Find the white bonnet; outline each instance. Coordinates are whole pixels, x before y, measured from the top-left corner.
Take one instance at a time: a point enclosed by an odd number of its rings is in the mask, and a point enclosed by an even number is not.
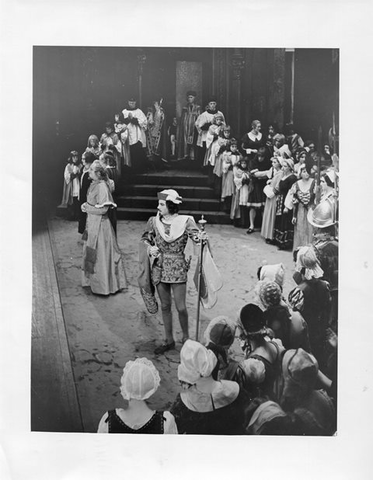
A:
[[[138,358],[134,361],[128,361],[123,370],[123,374],[121,378],[121,383],[120,392],[125,400],[135,399],[138,400],[145,400],[155,393],[160,384],[160,378],[159,373],[151,361],[146,358]]]
[[[180,381],[193,385],[202,377],[209,377],[212,373],[217,363],[217,359],[214,353],[198,342],[188,339],[183,346],[180,353],[180,364],[178,368],[178,377]]]

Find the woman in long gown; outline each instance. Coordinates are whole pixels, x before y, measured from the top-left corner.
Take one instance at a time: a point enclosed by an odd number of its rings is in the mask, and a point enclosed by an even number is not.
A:
[[[313,205],[315,196],[314,194],[315,180],[311,177],[306,165],[302,165],[300,172],[300,179],[294,183],[290,191],[293,198],[293,218],[292,222],[294,226],[294,230],[293,251],[300,246],[303,246],[311,244],[313,239],[313,226],[308,222],[307,216],[309,209]]]
[[[278,186],[283,174],[280,163],[278,157],[272,157],[272,166],[269,172],[269,179],[267,184],[270,188],[270,192],[274,194],[271,198],[267,196],[263,214],[262,226],[261,231],[261,236],[265,238],[267,243],[272,243],[274,236],[274,228],[276,212],[276,197],[274,191]]]
[[[293,172],[294,167],[294,163],[292,159],[281,159],[283,175],[275,191],[276,197],[276,215],[274,233],[274,240],[280,250],[284,250],[291,249],[293,241],[294,228],[292,222],[292,214],[288,207],[285,204],[285,200],[288,192],[297,179]]]
[[[109,208],[115,207],[110,190],[107,173],[105,169],[97,159],[92,164],[90,168],[90,175],[92,182],[87,194],[87,201],[81,207],[82,211],[87,213],[87,223],[86,230],[87,234],[82,235],[85,239],[83,247],[82,282],[83,287],[89,286],[93,293],[104,295],[114,294],[127,286],[123,262],[121,252],[118,246],[112,226],[109,219],[108,212]]]

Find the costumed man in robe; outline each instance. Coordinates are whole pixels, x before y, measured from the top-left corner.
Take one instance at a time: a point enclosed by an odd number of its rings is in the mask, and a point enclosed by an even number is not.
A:
[[[167,136],[166,117],[164,109],[162,105],[163,101],[163,98],[154,100],[152,107],[149,108],[146,118],[148,127],[146,132],[147,146],[147,156],[150,161],[156,162],[160,160],[167,163]]]
[[[146,146],[146,140],[147,120],[145,115],[140,108],[137,108],[137,101],[134,97],[130,97],[128,101],[128,106],[122,111],[124,122],[128,127],[129,142],[132,167],[135,171],[140,171],[145,169],[146,159],[146,154],[145,150]]]
[[[216,97],[210,96],[206,110],[199,115],[195,123],[196,128],[198,133],[197,144],[197,160],[199,165],[202,166],[206,152],[206,142],[209,128],[213,123],[214,116],[218,114],[223,117],[223,123],[225,123],[225,119],[223,113],[217,109],[217,102]]]
[[[187,100],[187,104],[183,107],[177,134],[178,144],[178,153],[179,159],[186,159],[195,160],[195,150],[197,139],[197,131],[194,124],[201,113],[201,107],[195,103],[196,95],[196,91],[188,91],[186,95]]]

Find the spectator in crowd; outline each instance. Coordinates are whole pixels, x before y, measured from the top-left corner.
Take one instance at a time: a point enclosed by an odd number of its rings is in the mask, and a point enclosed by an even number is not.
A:
[[[124,121],[128,128],[129,134],[129,142],[132,168],[136,171],[141,171],[145,169],[146,157],[145,151],[146,145],[146,140],[147,120],[145,115],[141,109],[137,107],[137,101],[135,97],[129,97],[127,107],[122,110]]]
[[[230,218],[233,220],[236,227],[247,228],[248,222],[248,207],[247,205],[249,193],[249,189],[250,175],[248,169],[248,164],[246,158],[243,158],[233,166],[233,174],[235,186],[235,191],[232,198]]]
[[[266,137],[266,145],[269,150],[271,154],[273,154],[274,138],[274,137],[278,132],[277,124],[273,123],[268,126],[268,131]]]
[[[220,134],[223,134],[223,130],[225,126],[224,121],[224,116],[221,114],[216,114],[213,118],[206,137],[206,151],[204,161],[204,165],[207,169],[209,177],[209,182],[212,187],[213,183],[214,185],[213,172],[220,148],[219,139]]]
[[[310,172],[305,163],[300,170],[300,179],[294,183],[289,192],[292,198],[293,208],[293,217],[292,222],[294,226],[294,230],[293,251],[300,246],[310,245],[312,243],[313,235],[313,227],[309,222],[307,216],[308,212],[313,206],[314,202],[315,180],[310,176]]]
[[[322,270],[324,273],[321,278],[329,283],[331,295],[331,315],[329,325],[335,333],[338,333],[338,273],[339,269],[338,262],[338,250],[339,252],[338,242],[335,235],[335,227],[336,219],[334,202],[330,201],[330,197],[326,196],[313,210],[308,211],[308,220],[314,228],[314,236],[313,245]]]
[[[251,131],[243,135],[241,142],[241,147],[242,151],[248,160],[253,159],[258,152],[259,148],[265,146],[266,140],[261,131],[261,122],[258,120],[254,120],[251,125]]]
[[[121,144],[118,136],[114,130],[114,126],[112,122],[106,122],[105,127],[105,132],[101,136],[100,140],[100,144],[101,150],[103,154],[109,151],[111,151],[114,157],[115,165],[117,171],[119,176],[121,175],[121,158],[120,160]]]
[[[274,151],[274,155],[278,155],[284,158],[288,158],[292,157],[292,154],[290,150],[288,145],[285,142],[285,135],[278,133],[273,137],[274,145],[273,149]]]
[[[328,282],[321,280],[324,272],[321,268],[313,247],[311,246],[303,246],[297,251],[295,268],[299,275],[300,283],[289,294],[288,298],[290,306],[301,313],[308,325],[310,344],[312,353],[316,358],[322,371],[325,371],[326,362],[327,331],[329,324],[331,301],[330,290]]]
[[[99,144],[99,140],[97,136],[93,134],[88,137],[88,139],[87,146],[84,153],[92,153],[95,157],[97,160],[102,152]]]
[[[178,377],[183,387],[183,391],[177,397],[171,408],[171,412],[175,418],[179,434],[239,435],[244,433],[246,396],[237,383],[229,380],[222,380],[218,381],[213,378],[212,374],[217,364],[217,358],[213,352],[194,340],[187,340],[182,347],[180,354],[180,364],[178,368]]]
[[[213,124],[213,120],[216,115],[222,116],[223,120],[223,123],[225,123],[225,119],[223,113],[217,109],[217,102],[216,97],[210,96],[206,110],[199,115],[196,120],[195,125],[198,133],[197,144],[197,153],[199,165],[202,166],[205,158],[207,146],[207,139],[209,128]]]
[[[289,123],[285,125],[286,142],[287,143],[289,147],[291,152],[291,156],[293,156],[298,148],[300,148],[304,147],[304,142],[300,135],[296,133],[294,125],[291,123]]]
[[[284,411],[291,416],[293,425],[292,433],[300,435],[331,435],[335,434],[336,422],[335,410],[331,399],[324,390],[317,390],[317,385],[319,369],[317,359],[312,355],[300,348],[295,350],[293,349],[285,352],[282,362],[283,388],[279,401],[279,403]]]
[[[155,411],[149,408],[146,402],[157,390],[160,384],[160,377],[158,372],[151,361],[146,358],[138,358],[133,361],[128,361],[123,370],[120,391],[123,398],[127,404],[127,408],[116,408],[105,413],[99,422],[98,433],[153,434],[176,434],[178,433],[174,417],[169,411]]]
[[[267,184],[264,188],[263,191],[266,196],[263,215],[261,231],[261,236],[265,238],[267,244],[273,244],[274,234],[274,229],[276,214],[276,198],[275,191],[283,175],[283,171],[278,157],[276,156],[271,158],[272,166],[268,172],[268,177]]]
[[[117,146],[120,147],[120,158],[121,166],[128,167],[132,166],[130,154],[129,135],[129,130],[128,125],[125,124],[124,119],[122,114],[116,114],[115,117],[114,129],[119,138],[120,143],[121,144]]]
[[[194,161],[196,157],[197,131],[195,126],[197,118],[201,115],[201,107],[196,102],[196,91],[191,90],[186,93],[187,103],[183,107],[178,130],[177,133],[178,155],[180,159],[185,159]]]
[[[242,159],[242,155],[239,153],[237,141],[235,138],[230,139],[229,148],[227,144],[228,150],[225,150],[222,154],[222,185],[221,200],[224,204],[224,209],[228,214],[231,210],[232,198],[235,192],[235,188],[233,169],[236,164]]]
[[[245,359],[242,366],[246,376],[246,383],[245,388],[251,400],[256,397],[267,396],[271,399],[276,400],[276,394],[274,387],[281,362],[281,353],[284,349],[280,340],[276,339],[272,340],[267,329],[263,312],[259,307],[253,304],[247,304],[241,310],[239,318],[238,329],[240,330],[241,346],[245,355]]]
[[[168,126],[167,133],[170,145],[171,154],[170,158],[175,160],[178,150],[177,151],[178,136],[177,138],[178,122],[177,117],[173,117],[172,123]]]
[[[274,232],[274,240],[280,250],[287,250],[292,248],[293,240],[293,234],[292,213],[288,210],[293,206],[286,204],[285,200],[288,192],[297,179],[293,172],[294,168],[293,160],[290,158],[280,160],[282,166],[283,174],[275,190],[276,198],[276,214]]]
[[[95,159],[95,155],[88,151],[82,157],[83,168],[81,173],[80,182],[80,189],[79,196],[80,206],[87,201],[87,192],[92,180],[89,174],[90,167]],[[80,209],[79,214],[78,233],[83,234],[86,228],[86,224],[87,214]]]
[[[63,193],[60,207],[67,207],[67,220],[78,220],[79,214],[79,199],[80,183],[79,181],[82,165],[80,161],[78,152],[74,150],[70,152],[64,171],[64,180]]]
[[[250,174],[249,192],[248,197],[247,205],[249,208],[249,228],[246,233],[250,234],[254,232],[255,226],[254,222],[258,211],[262,210],[265,204],[265,198],[264,189],[268,176],[268,172],[271,166],[271,164],[266,147],[260,147],[254,157],[249,158],[248,167]]]

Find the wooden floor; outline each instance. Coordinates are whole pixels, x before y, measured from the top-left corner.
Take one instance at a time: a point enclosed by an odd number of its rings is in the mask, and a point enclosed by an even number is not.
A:
[[[68,432],[76,432],[83,431],[82,422],[72,369],[69,349],[52,252],[47,223],[40,220],[34,227],[32,243],[33,267],[33,297],[32,320],[31,373],[31,431]]]

